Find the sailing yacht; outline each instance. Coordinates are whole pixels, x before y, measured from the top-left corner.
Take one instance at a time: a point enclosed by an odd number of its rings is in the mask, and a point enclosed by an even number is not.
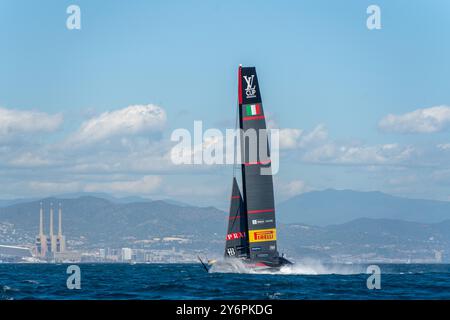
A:
[[[269,152],[265,152],[264,158],[260,153],[260,140],[265,138],[266,142],[262,141],[262,145],[266,144],[269,151],[266,124],[258,81],[255,67],[245,67],[239,66],[238,75],[238,121],[241,132],[240,138],[241,144],[241,159],[240,170],[242,186],[242,194],[235,176],[233,177],[228,226],[225,249],[225,262],[229,259],[238,259],[243,262],[246,267],[256,269],[276,269],[292,263],[279,254],[277,246],[277,234],[275,216],[273,181]],[[255,130],[264,134],[257,134],[257,139],[248,142],[244,141],[247,130]],[[208,270],[217,261],[211,261],[204,267]],[[257,149],[256,154],[249,151],[253,147]]]

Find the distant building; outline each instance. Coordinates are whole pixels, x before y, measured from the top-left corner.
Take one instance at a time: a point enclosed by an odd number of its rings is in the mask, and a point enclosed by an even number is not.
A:
[[[53,222],[54,214],[53,204],[51,202],[50,209],[50,223],[49,236],[47,242],[47,252],[49,253],[53,253],[57,252],[56,236],[54,234],[53,230],[54,230],[53,226]]]
[[[55,254],[62,255],[66,252],[66,244],[65,237],[62,233],[62,211],[61,204],[59,204],[58,217],[58,233],[56,236],[54,233],[53,220],[54,222],[54,214],[53,205],[52,203],[50,209],[50,213],[49,236],[45,235],[44,230],[44,211],[41,202],[40,209],[40,217],[39,234],[36,238],[35,249],[35,253],[37,257],[42,258],[54,258]]]
[[[443,259],[443,252],[441,251],[436,250],[434,251],[435,255],[435,259],[437,263],[442,263]]]
[[[40,217],[39,234],[36,238],[36,256],[43,258],[45,258],[47,253],[47,238],[44,233],[43,224],[43,211],[42,204],[41,202],[40,209]]]
[[[121,255],[122,261],[126,261],[124,262],[131,261],[132,259],[132,253],[133,253],[131,248],[122,248]]]
[[[56,244],[57,242],[56,248],[57,252],[64,253],[66,250],[66,246],[65,237],[62,233],[62,212],[61,203],[59,204],[58,217],[58,223],[59,221],[58,228],[58,232],[57,239]]]

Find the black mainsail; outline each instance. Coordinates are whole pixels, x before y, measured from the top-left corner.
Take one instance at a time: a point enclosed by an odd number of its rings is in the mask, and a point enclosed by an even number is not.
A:
[[[266,124],[257,75],[255,67],[239,67],[238,89],[239,101],[239,124],[244,136],[241,138],[242,176],[244,204],[248,221],[249,259],[257,261],[277,262],[278,258],[276,239],[276,230],[273,185],[272,175],[270,170],[271,162],[268,156],[268,141]],[[261,145],[266,145],[267,152],[263,152]],[[262,174],[263,167],[268,173]]]
[[[226,239],[225,254],[226,257],[236,257],[240,258],[244,257],[248,257],[248,236],[247,217],[244,206],[243,201],[236,178],[233,178],[233,184],[231,197],[228,227]]]
[[[242,196],[236,178],[236,167],[233,168],[233,179],[228,226],[226,239],[225,258],[239,258],[248,268],[276,269],[292,263],[278,253],[272,170],[269,147],[269,139],[255,67],[245,67],[239,66],[238,75],[238,104],[237,121],[240,131],[239,139],[240,143],[241,159],[240,169],[242,176]],[[220,265],[216,260],[209,260],[206,265],[202,259],[198,257],[204,268],[208,271],[216,263]]]

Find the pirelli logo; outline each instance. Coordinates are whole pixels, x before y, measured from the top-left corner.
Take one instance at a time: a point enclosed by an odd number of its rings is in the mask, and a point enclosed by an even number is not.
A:
[[[277,229],[273,228],[272,229],[268,229],[252,230],[249,231],[250,235],[250,237],[249,241],[252,242],[258,242],[275,241],[276,239],[276,230]]]

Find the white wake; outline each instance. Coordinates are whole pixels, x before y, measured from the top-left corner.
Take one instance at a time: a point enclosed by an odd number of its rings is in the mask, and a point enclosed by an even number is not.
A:
[[[294,265],[288,265],[283,267],[278,270],[257,270],[249,268],[241,261],[237,259],[229,259],[225,260],[219,260],[211,267],[210,272],[213,273],[231,273],[254,274],[292,275],[325,275],[330,274],[347,275],[365,273],[364,267],[359,265],[327,264],[324,264],[319,261],[310,259],[306,259],[293,264]]]

